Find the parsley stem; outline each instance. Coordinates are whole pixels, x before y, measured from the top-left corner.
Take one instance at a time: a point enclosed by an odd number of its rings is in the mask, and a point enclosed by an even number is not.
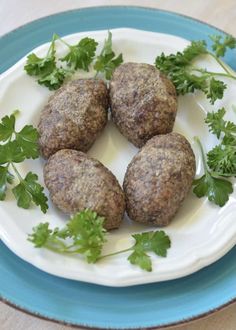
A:
[[[100,256],[98,259],[98,260],[108,257],[116,255],[130,251],[134,248],[132,247],[122,250],[112,253],[111,253],[104,255]]]
[[[69,48],[71,48],[71,45],[69,44],[58,35],[56,34],[54,34],[54,35],[56,39],[54,40],[59,40],[61,42]]]
[[[208,52],[209,55],[213,57],[224,70],[229,74],[231,74],[231,73],[228,68],[223,62],[224,61],[222,61],[214,54],[210,52]]]
[[[15,163],[10,162],[9,165],[11,165],[15,172],[20,182],[23,182],[24,181],[22,177],[14,164]]]
[[[203,74],[206,74],[210,76],[214,75],[215,76],[221,76],[229,78],[234,79],[236,80],[236,76],[233,76],[233,75],[229,73],[225,73],[213,72],[209,71],[196,68],[191,68],[193,72],[194,71],[199,72]]]

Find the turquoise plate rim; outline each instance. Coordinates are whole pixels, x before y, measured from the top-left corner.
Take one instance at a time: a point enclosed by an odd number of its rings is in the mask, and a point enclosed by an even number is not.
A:
[[[146,291],[151,295],[154,289],[159,293],[168,291],[169,287],[173,286],[176,294],[180,295],[179,287],[184,283],[190,291],[193,280],[194,283],[205,283],[212,273],[220,281],[223,277],[228,279],[230,286],[235,283],[230,276],[230,272],[236,274],[236,267],[233,263],[236,253],[236,246],[224,257],[216,263],[192,275],[176,280],[161,283],[151,284],[126,288],[110,288],[62,279],[56,277],[42,272],[13,254],[1,241],[0,244],[0,253],[2,256],[0,260],[1,279],[0,284],[0,300],[17,309],[32,315],[61,324],[97,329],[116,329],[161,328],[189,322],[203,317],[236,302],[236,294],[224,288],[228,296],[222,299],[222,288],[217,294],[218,299],[216,303],[212,303],[209,296],[208,308],[198,309],[195,305],[195,312],[186,312],[181,315],[166,315],[165,319],[160,320],[158,314],[151,320],[141,320],[133,321],[127,320],[122,323],[115,318],[114,310],[112,311],[113,320],[106,321],[99,319],[99,314],[96,315],[97,319],[95,321],[88,317],[87,321],[79,319],[73,319],[69,311],[67,316],[63,316],[58,312],[51,313],[47,310],[43,309],[42,302],[35,305],[31,301],[35,291],[37,281],[33,283],[33,287],[28,286],[29,296],[25,297],[18,297],[21,293],[19,282],[25,284],[26,279],[35,279],[38,277],[45,282],[51,281],[51,286],[54,282],[65,285],[65,288],[75,287],[79,289],[78,293],[84,290],[89,294],[93,291],[97,291],[102,297],[108,291],[113,300],[121,289],[124,295],[129,291],[128,296],[131,302],[134,291],[140,299],[139,293],[141,293],[141,297],[146,299],[147,304],[149,297]],[[126,11],[130,15],[138,14],[142,16],[142,25],[139,20],[134,27],[133,23],[123,25],[119,22],[119,27],[132,27],[142,29],[147,25],[146,30],[155,31],[161,31],[148,25],[147,12],[157,17],[170,17],[175,20],[182,20],[182,24],[191,22],[194,27],[203,29],[206,37],[206,31],[210,30],[218,33],[225,34],[225,32],[213,26],[184,15],[168,11],[137,6],[102,6],[70,10],[47,16],[26,24],[0,37],[0,47],[3,50],[0,55],[0,73],[6,70],[31,49],[44,42],[49,39],[49,32],[39,38],[36,32],[30,30],[41,24],[41,30],[44,23],[53,24],[65,17],[69,17],[75,15],[81,15],[99,13],[116,15],[118,11]],[[28,31],[28,37],[32,34],[37,36],[37,43],[26,40],[20,46],[28,45],[23,51],[18,49],[18,43],[14,44],[14,38],[20,37],[24,39],[24,33]],[[11,276],[16,280],[12,282],[16,285],[13,290],[18,289],[18,291],[13,297],[11,290],[7,285]],[[232,65],[233,52],[230,52],[226,58],[226,62]],[[99,29],[115,28],[113,22],[104,28],[104,22]],[[21,277],[15,274],[15,270],[21,270],[25,276]],[[185,37],[190,31],[185,31],[184,35],[175,30],[176,34]],[[16,50],[12,56],[7,56],[8,50]],[[43,294],[44,290],[36,298],[46,298]],[[67,31],[61,35],[76,32],[73,30]],[[61,33],[58,31],[50,31],[50,37],[53,32]],[[161,299],[159,295],[159,302],[165,303]],[[27,298],[29,302],[22,301]],[[117,311],[121,306],[116,306]],[[122,295],[118,298],[122,301]],[[140,308],[136,300],[137,308]],[[90,30],[99,28],[90,28]],[[173,297],[173,291],[170,296]],[[192,38],[196,38],[195,34]],[[50,306],[53,306],[52,301]],[[154,303],[158,302],[156,299]]]

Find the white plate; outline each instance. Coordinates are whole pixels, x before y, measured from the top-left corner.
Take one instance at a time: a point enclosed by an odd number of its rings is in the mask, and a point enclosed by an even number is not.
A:
[[[127,255],[119,255],[105,259],[93,265],[87,263],[80,257],[71,257],[59,255],[44,249],[35,249],[31,243],[27,241],[27,234],[32,232],[32,227],[41,222],[49,221],[52,227],[64,225],[67,217],[58,211],[50,202],[48,214],[43,215],[39,209],[32,206],[31,210],[26,210],[18,208],[12,194],[8,193],[6,201],[0,203],[0,236],[4,243],[18,256],[46,272],[67,278],[111,286],[124,286],[169,280],[190,274],[215,261],[221,257],[236,244],[236,223],[235,219],[236,201],[236,192],[232,194],[228,203],[221,208],[208,202],[206,198],[199,199],[190,192],[186,200],[173,221],[165,230],[170,237],[172,242],[167,258],[152,256],[153,271],[149,273],[131,265],[126,259]],[[10,114],[15,108],[22,111],[17,121],[19,127],[30,123],[37,125],[40,112],[51,93],[44,87],[38,85],[33,78],[27,76],[23,69],[26,59],[24,58],[0,76],[0,101],[1,117],[6,114]],[[188,41],[171,35],[128,29],[117,29],[112,31],[114,48],[117,53],[122,52],[126,61],[153,63],[156,56],[162,52],[169,53],[181,50],[187,45]],[[198,151],[193,142],[193,136],[198,135],[204,143],[206,149],[210,149],[217,142],[215,138],[209,134],[204,119],[206,112],[213,109],[200,92],[192,96],[179,97],[178,113],[174,130],[184,134],[191,144],[195,152],[197,163],[197,174],[201,174],[202,168]],[[116,175],[121,184],[128,164],[137,151],[117,130],[110,121],[105,130],[88,153],[98,159]],[[114,252],[132,245],[131,234],[143,231],[156,229],[134,223],[126,218],[120,229],[109,233],[109,240],[104,249],[104,253]],[[217,109],[224,105],[228,110],[227,116],[235,121],[235,114],[231,109],[236,91],[236,86],[227,80],[228,88],[225,94],[224,101],[218,101],[213,108]],[[38,174],[41,182],[43,182],[42,173],[43,159],[37,160],[28,160],[18,166],[21,172],[25,174],[31,169]],[[101,45],[108,31],[96,31],[74,34],[66,37],[67,42],[74,43],[84,36],[90,36],[96,39]],[[213,71],[221,71],[218,65],[208,58],[202,58],[202,62]],[[49,44],[45,44],[34,50],[39,56],[46,53]],[[58,49],[61,56],[66,50],[59,43]]]

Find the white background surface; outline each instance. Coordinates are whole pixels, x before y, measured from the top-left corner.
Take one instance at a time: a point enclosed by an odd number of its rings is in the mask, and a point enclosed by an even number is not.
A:
[[[93,1],[89,0],[85,1],[67,0],[42,0],[38,1],[32,0],[0,0],[0,35],[1,35],[21,25],[41,17],[54,13],[71,9],[91,6],[96,5],[119,5],[117,4],[147,6],[169,10],[185,14],[199,19],[214,25],[236,35],[236,4],[235,0],[200,0],[196,1],[186,0],[139,1],[141,0],[129,1],[131,0],[121,1],[113,0],[109,1],[99,0]],[[70,328],[61,325],[57,325],[51,322],[40,320],[36,318],[17,311],[1,303],[0,306],[0,325],[1,330],[31,330],[35,329],[65,330]],[[193,322],[194,323],[178,327],[177,329],[182,330],[236,330],[236,304],[221,311],[216,313],[205,319]]]

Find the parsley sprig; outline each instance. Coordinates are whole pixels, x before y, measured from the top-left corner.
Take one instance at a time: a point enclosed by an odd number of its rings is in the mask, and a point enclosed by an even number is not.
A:
[[[205,155],[202,145],[198,137],[195,137],[195,140],[198,144],[201,152],[204,171],[204,175],[200,178],[193,181],[193,185],[194,187],[193,191],[196,196],[200,198],[205,196],[209,198],[207,199],[212,202],[221,207],[225,205],[229,198],[229,196],[233,191],[233,187],[231,182],[218,176],[222,176],[222,173],[218,173],[209,169],[207,165],[207,161]]]
[[[0,199],[1,201],[5,200],[8,186],[13,184],[16,177],[20,183],[13,187],[12,191],[17,201],[17,206],[27,209],[29,208],[32,202],[39,206],[44,214],[48,210],[47,199],[43,192],[43,187],[37,182],[38,176],[30,171],[24,179],[17,168],[16,163],[20,163],[27,159],[34,159],[39,157],[38,142],[38,131],[31,125],[25,125],[20,131],[16,131],[15,127],[16,115],[19,111],[15,111],[12,115],[3,117],[0,123],[0,142],[1,140],[0,149]]]
[[[115,53],[112,48],[112,34],[109,30],[108,37],[104,42],[104,46],[99,56],[95,56],[98,43],[94,39],[86,37],[82,39],[73,46],[68,43],[57,34],[53,35],[49,48],[45,57],[40,58],[34,53],[28,55],[26,64],[24,68],[28,75],[36,77],[39,84],[47,87],[51,90],[55,90],[59,88],[67,78],[71,77],[78,69],[88,72],[91,65],[96,70],[97,74],[99,73],[107,79],[110,79],[115,68],[123,62],[122,54],[120,54],[116,57]],[[66,55],[60,58],[56,55],[56,42],[62,42],[68,49]]]
[[[28,240],[33,243],[36,248],[45,248],[58,253],[71,255],[80,254],[84,256],[88,263],[94,263],[104,258],[126,252],[130,251],[131,253],[128,258],[131,264],[134,264],[147,271],[152,271],[152,264],[151,259],[147,252],[153,252],[159,256],[166,257],[168,248],[169,249],[171,245],[169,237],[162,231],[153,231],[132,235],[135,241],[133,245],[127,249],[105,255],[102,255],[102,249],[105,242],[107,241],[106,236],[106,231],[103,226],[105,220],[104,217],[100,217],[96,212],[86,209],[86,210],[79,212],[72,216],[64,228],[60,229],[59,228],[51,229],[49,227],[49,223],[41,223],[37,226],[33,228],[33,232],[28,236]]]
[[[236,176],[236,126],[233,122],[229,121],[225,121],[223,118],[226,112],[226,111],[223,107],[216,112],[208,113],[205,122],[208,124],[210,132],[216,135],[220,142],[217,146],[215,146],[212,150],[208,152],[207,157],[207,162],[209,167],[215,172],[216,172],[222,176]]]
[[[97,76],[98,74],[99,73],[103,73],[106,79],[110,81],[113,72],[115,68],[119,66],[123,61],[123,57],[120,53],[117,57],[112,49],[112,34],[109,30],[108,33],[108,38],[104,40],[104,45],[101,52],[99,56],[97,56],[96,61],[94,65],[94,68],[97,72]]]
[[[178,95],[183,95],[187,93],[192,93],[196,90],[202,91],[213,105],[217,99],[223,99],[224,92],[227,87],[225,83],[218,79],[215,78],[220,77],[227,77],[236,80],[236,73],[228,68],[219,57],[224,55],[228,48],[232,49],[236,47],[236,39],[231,36],[226,36],[223,40],[223,36],[210,36],[213,42],[212,47],[213,52],[208,51],[206,41],[192,41],[190,45],[185,48],[183,52],[178,52],[175,54],[166,55],[163,53],[155,59],[155,64],[157,68],[171,79],[176,88]],[[220,65],[224,69],[224,73],[213,72],[209,71],[205,68],[198,67],[195,65],[195,61],[199,56],[207,54],[214,58]]]
[[[49,90],[55,90],[59,88],[62,84],[67,76],[71,75],[71,71],[66,69],[59,65],[58,67],[57,63],[56,54],[55,43],[58,37],[57,35],[53,35],[52,41],[45,57],[41,58],[34,53],[28,55],[26,64],[24,68],[28,75],[38,77],[37,82],[41,85],[43,85],[49,88]]]

